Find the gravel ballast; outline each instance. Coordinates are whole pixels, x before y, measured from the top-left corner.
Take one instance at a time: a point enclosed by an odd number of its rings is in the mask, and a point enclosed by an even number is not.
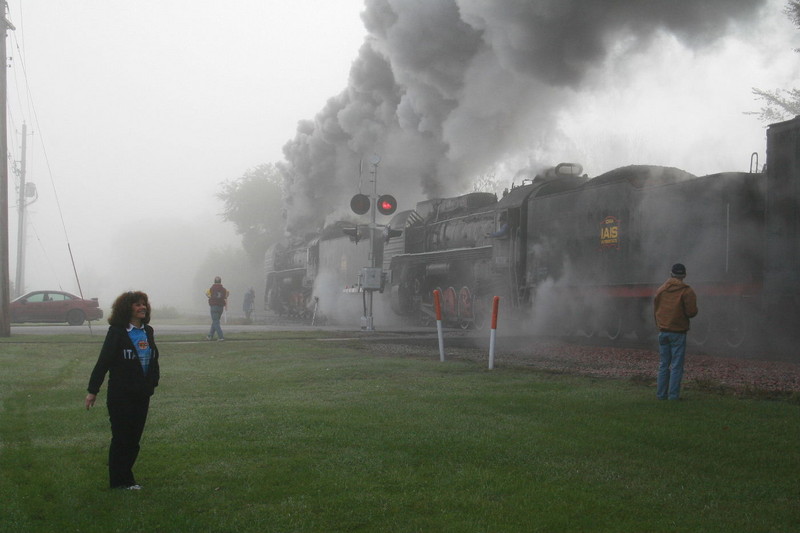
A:
[[[495,367],[511,366],[603,378],[633,379],[654,384],[659,360],[658,351],[633,348],[600,347],[575,344],[558,341],[534,341],[523,349],[504,350],[500,341],[495,351]],[[800,362],[721,356],[693,353],[689,348],[685,362],[684,385],[689,388],[724,391],[742,395],[768,395],[797,397],[800,393]],[[424,346],[415,344],[375,343],[373,347],[376,351],[390,355],[402,355],[439,358],[438,347]],[[449,346],[445,340],[446,359],[470,360],[484,363],[488,361],[488,351],[475,348],[462,348]]]

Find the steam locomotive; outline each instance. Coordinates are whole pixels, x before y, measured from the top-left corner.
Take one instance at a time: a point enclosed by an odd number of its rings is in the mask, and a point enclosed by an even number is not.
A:
[[[265,308],[281,315],[304,318],[313,317],[321,299],[329,314],[349,300],[353,300],[353,296],[338,298],[343,294],[361,294],[359,287],[359,276],[361,269],[370,262],[371,240],[363,238],[368,228],[362,228],[362,235],[348,236],[344,233],[353,225],[345,222],[338,222],[317,233],[275,244],[267,250],[265,257],[266,285],[264,298]]]
[[[293,246],[273,250],[267,261],[267,306],[277,311],[308,309],[322,275],[338,287],[326,300],[337,309],[348,292],[359,293],[358,271],[370,261],[384,270],[379,301],[396,315],[427,323],[432,318],[433,290],[440,290],[444,320],[453,326],[481,328],[486,322],[492,297],[500,295],[505,317],[513,318],[526,332],[571,333],[615,339],[631,332],[642,338],[653,335],[652,298],[674,262],[687,264],[687,281],[697,293],[701,313],[693,320],[690,342],[738,347],[751,340],[792,342],[800,310],[800,123],[800,117],[768,127],[767,165],[760,170],[754,153],[749,171],[696,176],[675,168],[641,165],[622,167],[590,179],[577,164],[563,163],[506,191],[500,198],[489,192],[419,202],[414,210],[397,213],[385,229],[341,223]]]

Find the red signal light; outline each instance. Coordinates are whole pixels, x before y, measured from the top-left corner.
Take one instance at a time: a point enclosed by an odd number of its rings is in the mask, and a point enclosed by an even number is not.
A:
[[[384,215],[391,215],[396,211],[397,207],[397,200],[393,196],[389,195],[383,195],[378,198],[377,203],[377,208],[380,213]]]

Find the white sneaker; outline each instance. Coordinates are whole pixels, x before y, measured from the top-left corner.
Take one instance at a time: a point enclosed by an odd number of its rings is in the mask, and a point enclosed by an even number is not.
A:
[[[224,338],[220,338],[219,337],[218,342],[224,341]]]
[[[127,490],[142,490],[143,487],[141,485],[135,484],[133,485],[131,485],[125,488]]]

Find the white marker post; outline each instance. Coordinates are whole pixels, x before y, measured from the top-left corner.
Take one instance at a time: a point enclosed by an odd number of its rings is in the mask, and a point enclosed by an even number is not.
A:
[[[433,291],[434,303],[434,307],[436,316],[440,358],[441,363],[445,361],[445,357],[443,337],[441,304],[441,292],[437,289]]]
[[[499,296],[494,296],[492,308],[492,317],[490,335],[489,358],[488,369],[494,369],[494,361],[496,337],[497,320],[499,309]]]

